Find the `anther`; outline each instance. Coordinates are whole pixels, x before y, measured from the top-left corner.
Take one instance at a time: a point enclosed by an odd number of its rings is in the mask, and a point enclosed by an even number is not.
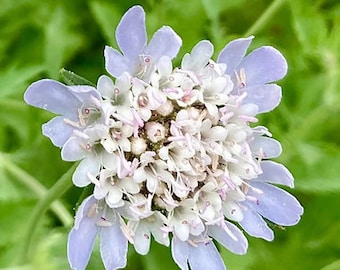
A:
[[[144,62],[148,64],[149,62],[150,64],[151,59],[148,57],[144,57]]]
[[[147,106],[148,102],[148,97],[144,94],[142,94],[138,96],[138,104],[140,107],[144,107]]]

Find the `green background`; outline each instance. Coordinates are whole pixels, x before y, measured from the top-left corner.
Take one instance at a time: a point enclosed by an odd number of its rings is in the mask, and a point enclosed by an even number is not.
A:
[[[276,160],[285,164],[295,176],[295,189],[290,190],[304,206],[305,212],[300,223],[293,227],[281,228],[273,225],[276,237],[273,242],[248,237],[250,246],[247,254],[243,256],[234,255],[222,248],[221,253],[229,270],[249,269],[292,270],[335,270],[340,269],[340,134],[340,2],[335,0],[297,0],[277,1],[253,0],[151,0],[147,1],[17,0],[0,0],[0,263],[0,269],[24,270],[37,269],[69,269],[66,256],[67,235],[72,225],[75,206],[81,193],[80,189],[73,187],[62,195],[52,211],[40,215],[33,235],[29,230],[29,219],[35,206],[48,190],[72,165],[61,160],[59,151],[48,139],[41,135],[41,124],[51,119],[52,114],[27,106],[23,100],[23,93],[30,83],[42,78],[60,79],[59,70],[64,67],[94,82],[104,72],[103,48],[107,44],[115,46],[114,30],[122,15],[132,4],[142,4],[147,14],[146,22],[149,36],[162,25],[171,25],[184,41],[176,62],[201,39],[210,39],[215,46],[215,58],[226,43],[235,38],[256,35],[251,48],[267,45],[276,46],[285,56],[289,65],[289,73],[280,83],[283,88],[283,98],[280,106],[271,112],[260,116],[260,124],[267,126],[276,138],[282,142],[283,154]],[[127,269],[177,269],[171,258],[170,249],[154,244],[148,256],[140,256],[130,247]],[[97,247],[87,269],[103,269]],[[32,237],[31,251],[27,259],[22,262],[22,254],[28,235]]]

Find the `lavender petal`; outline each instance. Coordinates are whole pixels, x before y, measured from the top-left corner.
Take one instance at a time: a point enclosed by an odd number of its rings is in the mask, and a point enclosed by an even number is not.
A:
[[[100,249],[102,260],[106,269],[112,269],[125,268],[127,261],[127,257],[128,243],[126,238],[121,231],[119,221],[111,226],[101,228],[100,237]]]
[[[226,226],[229,233],[224,229],[220,226],[215,225],[211,226],[208,226],[208,235],[215,239],[226,248],[233,252],[233,253],[241,255],[246,253],[248,246],[248,242],[246,238],[238,227],[233,224],[229,222],[225,221],[225,226]]]
[[[94,178],[99,173],[100,165],[99,159],[91,156],[84,159],[80,162],[73,175],[72,179],[74,184],[78,187],[84,187],[91,183],[91,181],[89,177],[89,174],[93,176]]]
[[[73,127],[64,123],[65,116],[56,116],[51,120],[43,125],[42,128],[42,133],[49,138],[50,138],[53,144],[58,147],[62,147],[72,134],[74,127]]]
[[[125,13],[117,27],[116,32],[116,37],[117,43],[122,52],[124,56],[130,59],[137,57],[145,46],[147,40],[145,22],[145,12],[141,6],[134,6]]]
[[[262,137],[257,137],[252,141],[249,144],[253,154],[255,157],[268,158],[275,158],[281,155],[282,149],[280,142],[272,138],[267,137],[263,137],[261,136]]]
[[[261,166],[263,173],[259,175],[256,179],[252,179],[255,181],[263,182],[267,182],[277,184],[285,185],[291,188],[295,187],[294,186],[294,179],[292,175],[286,167],[281,164],[277,163],[273,161],[266,160],[261,162]]]
[[[188,245],[189,249],[189,263],[191,270],[204,270],[208,269],[213,270],[225,270],[226,268],[222,259],[215,245],[212,241],[207,241],[209,242],[202,243],[198,243],[196,248],[196,246],[194,246]]]
[[[190,54],[187,54],[183,57],[181,67],[185,70],[198,70],[204,67],[209,61],[213,54],[213,49],[214,51],[213,45],[207,40],[203,40],[201,41],[195,45]]]
[[[264,46],[255,50],[245,57],[241,64],[240,68],[244,67],[246,76],[247,84],[252,85],[260,84],[264,84],[276,81],[282,79],[286,75],[287,71],[287,63],[285,59],[281,53],[273,47],[269,46]]]
[[[232,41],[228,43],[220,53],[217,60],[218,63],[225,63],[227,66],[226,73],[230,75],[233,75],[235,70],[239,65],[246,54],[248,48],[254,37],[252,36],[251,36],[247,38],[240,38]]]
[[[175,235],[172,239],[171,248],[172,256],[175,262],[180,268],[182,270],[188,270],[188,266],[187,262],[189,254],[189,247],[187,242],[179,240]]]
[[[67,253],[69,262],[72,269],[81,270],[85,269],[89,261],[90,257],[98,231],[95,218],[89,218],[88,214],[90,210],[96,202],[92,195],[86,199],[82,203],[77,212],[75,220],[75,225],[72,229],[68,236]]]
[[[253,196],[258,198],[258,202],[249,202],[252,206],[259,214],[275,223],[280,225],[287,226],[294,225],[298,223],[303,212],[303,208],[294,196],[283,190],[270,184],[258,182],[253,182],[252,186],[264,192],[259,196],[254,190],[249,190],[248,195]]]
[[[281,87],[275,84],[268,84],[266,85],[258,85],[246,87],[244,90],[247,94],[246,98],[244,99],[244,103],[249,103],[254,104],[258,106],[258,113],[262,113],[271,111],[272,110],[279,105],[282,95]]]
[[[151,237],[150,230],[143,225],[144,224],[139,224],[139,225],[136,231],[135,230],[134,241],[134,245],[135,249],[138,253],[142,255],[146,255],[149,251],[150,247]]]
[[[249,206],[245,203],[244,202],[244,206],[248,208],[247,210],[243,212],[244,216],[242,221],[239,222],[240,226],[250,235],[255,237],[262,238],[268,241],[273,241],[274,237],[273,231],[269,228],[267,224],[259,214]]]
[[[108,72],[114,77],[116,78],[120,76],[125,72],[132,74],[136,73],[135,72],[136,66],[135,62],[139,59],[135,59],[134,62],[132,60],[125,57],[121,55],[121,53],[109,46],[106,46],[104,50],[105,63],[105,67]]]
[[[181,46],[182,42],[181,38],[175,33],[173,29],[167,26],[164,26],[158,30],[153,36],[149,43],[149,44],[145,49],[144,54],[146,55],[150,55],[153,61],[157,62],[160,57],[165,55],[166,56],[170,57],[170,59],[174,58],[177,54]]]
[[[26,91],[24,95],[24,100],[30,105],[50,111],[56,114],[68,115],[72,115],[77,114],[77,108],[79,108],[81,104],[79,100],[69,88],[63,84],[53,80],[47,79],[43,79],[31,84]]]

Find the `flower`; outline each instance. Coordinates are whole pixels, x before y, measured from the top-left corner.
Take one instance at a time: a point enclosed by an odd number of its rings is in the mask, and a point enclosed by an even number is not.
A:
[[[128,241],[120,228],[122,220],[118,213],[101,202],[96,200],[92,195],[83,201],[77,212],[75,220],[75,224],[70,233],[68,239],[67,254],[72,269],[85,269],[90,257],[97,235],[100,234],[100,249],[103,262],[106,269],[115,269],[125,267],[127,258]]]
[[[181,43],[177,35],[168,27],[159,29],[146,46],[145,15],[142,7],[134,6],[124,15],[116,30],[117,42],[123,54],[110,47],[105,48],[106,69],[116,80],[104,75],[100,76],[96,88],[87,86],[69,87],[52,80],[43,80],[31,85],[25,93],[25,99],[29,104],[61,114],[44,126],[44,133],[58,146],[62,147],[62,158],[67,161],[81,161],[73,176],[74,184],[81,187],[91,184],[95,185],[93,195],[84,200],[77,212],[74,226],[70,233],[68,243],[68,258],[73,269],[85,269],[97,234],[101,236],[101,254],[106,269],[115,269],[125,267],[128,240],[142,256],[149,252],[152,237],[161,245],[171,246],[173,259],[182,270],[226,269],[213,240],[236,254],[245,254],[249,245],[240,227],[251,236],[273,241],[274,235],[265,220],[284,226],[296,225],[304,211],[297,199],[274,184],[293,186],[293,176],[284,166],[268,159],[279,157],[283,148],[264,126],[256,126],[258,114],[270,111],[279,104],[281,97],[281,88],[273,83],[286,75],[287,65],[283,55],[271,46],[262,47],[246,55],[247,50],[253,37],[238,39],[231,42],[222,50],[216,63],[212,58],[214,47],[209,41],[204,40],[197,43],[190,53],[185,54],[179,67],[173,67],[171,60],[177,53]],[[46,125],[52,131],[46,132]]]
[[[39,81],[38,81],[29,86],[24,95],[24,100],[30,105],[44,109],[60,115],[54,118],[42,127],[43,134],[51,139],[51,140],[55,146],[62,147],[75,130],[82,130],[87,126],[91,125],[96,121],[101,121],[101,96],[92,86],[68,86],[56,81],[48,79],[44,79]]]
[[[164,26],[156,32],[150,41],[149,45],[146,45],[147,39],[145,23],[145,13],[141,6],[134,6],[125,13],[117,27],[116,32],[116,37],[117,43],[122,53],[111,47],[106,46],[104,53],[105,57],[105,64],[107,71],[114,77],[120,77],[124,72],[128,72],[130,75],[145,79],[147,82],[149,79],[151,74],[154,70],[156,64],[161,56],[167,56],[171,58],[175,57],[178,52],[182,42],[178,35],[168,26]]]

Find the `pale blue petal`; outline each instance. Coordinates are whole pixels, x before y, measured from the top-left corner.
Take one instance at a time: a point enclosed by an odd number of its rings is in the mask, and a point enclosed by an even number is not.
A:
[[[255,157],[268,158],[275,158],[281,155],[282,149],[280,142],[272,138],[267,137],[263,136],[259,136],[261,137],[257,137],[252,141],[249,144],[252,152]]]
[[[72,92],[68,87],[61,83],[53,80],[48,79],[44,79],[33,83],[29,86],[24,95],[24,100],[29,104],[33,106],[41,108],[52,112],[56,114],[68,115],[72,115],[77,114],[77,108],[80,108],[81,103],[77,97]]]
[[[177,54],[181,46],[182,42],[181,38],[169,27],[168,26],[164,26],[158,30],[153,36],[149,43],[149,44],[145,49],[143,53],[150,56],[152,60],[152,61],[156,63],[161,56],[167,56],[171,58],[171,59],[175,57]]]
[[[72,178],[74,184],[79,187],[84,187],[91,183],[91,179],[87,176],[90,174],[95,177],[98,175],[100,168],[100,163],[98,158],[91,156],[89,156],[81,161],[75,171]]]
[[[257,192],[250,189],[248,192],[248,195],[256,197],[258,200],[255,202],[249,202],[256,211],[264,217],[275,223],[280,225],[287,226],[294,225],[298,223],[303,212],[303,208],[294,196],[283,190],[270,184],[258,182],[252,182],[251,185],[256,188],[262,191],[262,194],[258,194]]]
[[[247,38],[240,38],[232,41],[228,43],[220,53],[217,62],[220,63],[225,63],[227,66],[226,73],[230,75],[234,75],[234,73],[237,68],[246,54],[248,48],[254,37],[252,36],[251,36]]]
[[[95,199],[93,195],[90,196],[84,199],[80,206],[78,208],[76,213],[74,225],[74,229],[78,230],[81,223],[85,217],[88,213],[92,206],[96,204],[97,200]]]
[[[201,41],[195,45],[190,54],[187,54],[183,57],[181,65],[183,69],[190,70],[197,70],[202,68],[206,65],[207,65],[213,54],[213,50],[214,50],[213,46],[210,41],[205,40]]]
[[[52,119],[48,122],[42,125],[42,133],[49,138],[50,138],[53,144],[58,147],[62,147],[72,134],[75,128],[69,125],[65,124],[64,119],[66,118],[63,116],[57,116]]]
[[[90,257],[98,231],[96,223],[96,218],[89,218],[88,213],[95,203],[97,201],[91,196],[83,201],[76,214],[75,226],[70,232],[68,237],[67,252],[68,258],[71,268],[77,270],[81,270],[85,269],[89,261]]]
[[[145,46],[147,39],[145,23],[145,12],[141,6],[134,6],[125,13],[117,27],[116,32],[116,37],[117,43],[124,56],[130,59],[133,59],[138,56]]]
[[[225,264],[224,263],[213,241],[207,241],[209,242],[201,243],[197,243],[197,247],[190,245],[188,245],[189,251],[189,261],[190,269],[193,270],[226,270]]]
[[[88,155],[88,151],[86,151],[82,145],[83,144],[83,140],[81,138],[77,137],[70,137],[65,143],[62,149],[61,154],[63,160],[66,161],[76,161],[80,160],[84,158]]]
[[[187,264],[189,253],[189,245],[186,241],[182,241],[177,238],[176,236],[173,236],[172,240],[171,247],[172,256],[175,262],[180,268],[182,270],[188,270],[188,264]]]
[[[121,231],[119,221],[111,226],[105,226],[101,227],[100,238],[100,249],[102,260],[106,269],[110,269],[111,270],[120,268],[124,268],[126,266],[127,258],[128,242],[126,238]]]
[[[111,99],[112,98],[114,94],[114,90],[115,86],[111,78],[105,75],[101,75],[98,80],[97,84],[97,88],[98,90],[104,98],[109,99]]]
[[[260,84],[264,84],[276,81],[282,79],[286,75],[287,71],[287,63],[285,59],[281,53],[273,47],[267,46],[263,46],[253,51],[248,55],[244,59],[241,64],[239,68],[244,68],[246,76],[246,83],[250,85]]]
[[[247,93],[246,97],[243,101],[243,103],[249,103],[254,104],[258,106],[258,113],[262,113],[271,111],[272,110],[279,105],[282,95],[281,87],[275,84],[269,84],[265,85],[257,85],[253,86],[253,85],[248,86],[241,90]]]
[[[132,60],[127,58],[127,57],[122,56],[119,52],[111,47],[107,46],[106,46],[104,50],[105,63],[105,67],[108,72],[114,77],[116,78],[120,76],[125,72],[132,74],[136,72],[139,59],[137,56],[136,59]]]
[[[232,237],[227,233],[225,229],[218,225],[208,226],[208,235],[215,239],[216,240],[226,248],[232,252],[241,255],[246,253],[248,246],[248,242],[246,238],[238,227],[233,224],[229,222],[225,221],[225,224],[234,237]]]
[[[244,206],[248,208],[243,212],[244,217],[242,221],[239,222],[240,226],[250,235],[254,237],[262,238],[268,241],[273,241],[274,237],[273,231],[269,228],[267,224],[259,214],[249,206],[245,203],[244,202]]]
[[[261,162],[261,166],[263,173],[259,175],[256,179],[252,179],[255,181],[263,182],[267,182],[284,185],[288,186],[292,188],[294,187],[294,179],[292,175],[286,167],[281,164],[277,163],[273,161],[266,160]]]
[[[150,230],[150,229],[146,227],[151,225],[145,225],[141,223],[143,222],[139,222],[138,227],[135,232],[134,237],[134,247],[137,253],[142,254],[140,255],[145,255],[149,252],[150,248],[151,237]]]
[[[100,100],[102,99],[100,93],[95,87],[86,85],[75,85],[73,86],[69,86],[69,87],[77,98],[82,102],[80,103],[88,103],[92,104],[94,98],[98,100]]]

